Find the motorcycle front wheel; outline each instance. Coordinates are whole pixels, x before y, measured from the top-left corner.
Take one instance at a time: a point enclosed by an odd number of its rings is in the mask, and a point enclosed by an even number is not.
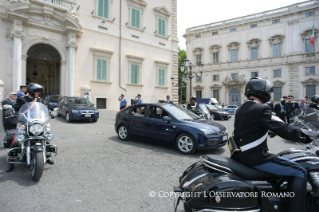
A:
[[[32,153],[31,151],[31,159],[30,168],[32,180],[37,181],[42,177],[44,166],[44,162],[43,153],[41,152],[37,152],[33,151]]]

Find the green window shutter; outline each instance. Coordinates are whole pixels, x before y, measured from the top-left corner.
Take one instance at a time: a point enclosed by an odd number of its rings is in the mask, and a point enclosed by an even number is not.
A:
[[[161,35],[162,35],[162,26],[161,25],[162,23],[160,18],[158,18],[158,34]]]
[[[107,81],[107,60],[102,60],[102,67],[101,80],[106,81]]]
[[[166,20],[159,18],[158,19],[158,34],[162,36],[166,36],[166,31],[165,33],[166,29]]]
[[[139,65],[135,64],[131,64],[131,83],[134,84],[139,84]]]
[[[98,13],[98,16],[103,17],[104,9],[103,11],[104,0],[98,0],[98,11],[97,9]]]
[[[162,19],[162,36],[166,36],[166,20]]]
[[[136,10],[136,28],[140,28],[140,10]]]
[[[103,17],[108,19],[109,17],[109,0],[98,0],[98,16]]]
[[[101,59],[97,59],[97,67],[96,74],[97,72],[96,78],[97,80],[101,80],[102,76],[101,78],[102,66],[102,60]]]
[[[136,10],[133,8],[131,8],[131,25],[132,27],[136,27],[136,22],[135,24],[136,20]]]
[[[158,86],[165,86],[165,70],[163,69],[158,69]]]
[[[136,67],[136,84],[139,84],[139,65],[135,65]]]

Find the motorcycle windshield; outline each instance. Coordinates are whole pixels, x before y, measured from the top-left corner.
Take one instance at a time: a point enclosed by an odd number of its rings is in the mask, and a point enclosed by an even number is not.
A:
[[[304,112],[300,119],[303,119],[304,121],[307,125],[313,131],[318,131],[319,129],[319,111],[317,109],[313,108],[306,108]]]
[[[204,113],[208,113],[208,112],[207,108],[205,104],[199,104],[199,110]]]
[[[31,122],[38,121],[44,123],[46,123],[50,118],[49,112],[47,107],[43,104],[38,102],[28,102],[30,103],[26,103],[20,108],[18,117],[19,121],[24,122]]]
[[[291,113],[289,117],[292,122],[295,118],[299,118],[303,115],[304,111],[301,109],[297,109]]]

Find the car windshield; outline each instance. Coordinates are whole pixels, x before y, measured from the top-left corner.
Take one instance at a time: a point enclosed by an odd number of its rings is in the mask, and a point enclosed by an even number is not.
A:
[[[60,95],[51,95],[53,96],[48,96],[48,99],[51,100],[59,100],[60,99]]]
[[[88,99],[84,98],[69,98],[69,105],[84,106],[88,106],[92,105],[90,101]]]
[[[213,105],[208,105],[206,106],[210,109],[208,110],[220,110],[217,106]]]
[[[199,119],[201,118],[192,112],[180,106],[176,105],[164,105],[163,108],[177,119],[180,120],[190,120]]]

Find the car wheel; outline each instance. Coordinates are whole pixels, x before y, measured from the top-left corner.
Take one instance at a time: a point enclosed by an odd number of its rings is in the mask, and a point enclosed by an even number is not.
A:
[[[196,150],[196,145],[194,141],[193,137],[188,134],[184,133],[183,133],[179,135],[176,140],[176,146],[179,152],[183,153],[184,154],[193,154]]]
[[[66,112],[65,118],[67,122],[71,122],[71,120],[68,112]]]
[[[129,137],[129,133],[125,125],[120,125],[118,128],[118,136],[121,140],[125,141],[129,140],[130,136]]]

